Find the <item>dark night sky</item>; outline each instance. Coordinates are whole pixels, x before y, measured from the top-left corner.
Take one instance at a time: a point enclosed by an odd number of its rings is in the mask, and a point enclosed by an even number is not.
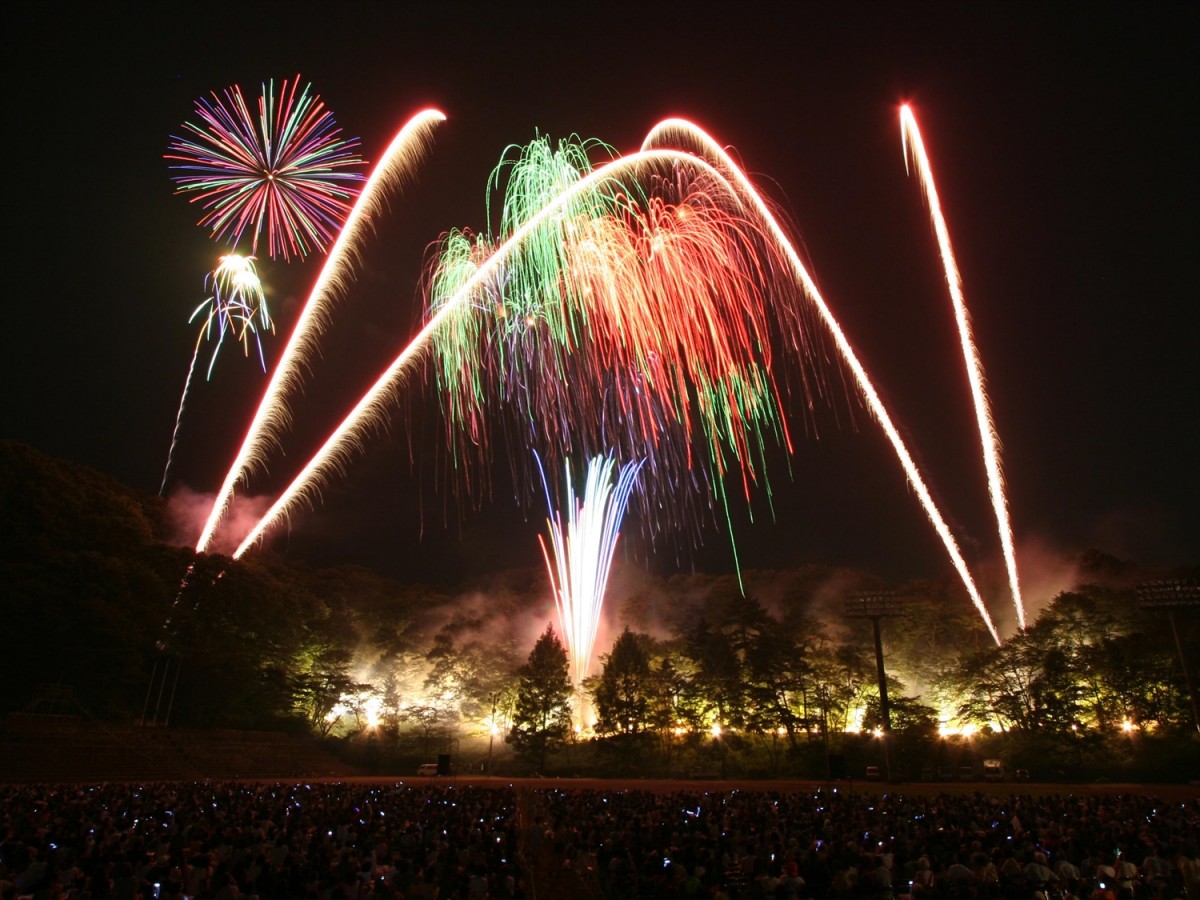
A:
[[[628,152],[661,117],[688,115],[729,146],[795,221],[818,282],[903,430],[972,566],[994,571],[999,555],[949,302],[917,183],[904,175],[896,106],[913,103],[937,174],[1002,440],[1019,561],[1033,569],[1092,546],[1147,563],[1195,564],[1200,556],[1197,312],[1197,7],[1193,4],[792,4],[709,7],[646,3],[538,11],[511,4],[494,13],[455,3],[415,15],[388,4],[248,4],[176,14],[30,5],[6,29],[26,62],[9,64],[6,146],[10,223],[2,435],[109,473],[143,490],[157,491],[195,331],[186,323],[219,248],[196,224],[198,210],[173,194],[162,152],[199,97],[239,82],[254,96],[261,80],[303,75],[373,160],[402,121],[429,104],[447,113],[432,153],[372,244],[309,387],[287,455],[271,462],[272,475],[284,478],[415,330],[417,273],[427,245],[449,226],[483,227],[485,180],[506,145],[541,134],[596,136]],[[873,421],[860,411],[857,426],[799,441],[791,484],[777,472],[777,517],[738,527],[743,563],[752,568],[827,562],[894,577],[943,576],[950,566]],[[366,562],[425,577],[537,563],[536,522],[525,522],[505,495],[448,533],[435,517],[420,531],[401,417],[312,513],[301,514],[274,548],[323,562]],[[217,488],[266,379],[234,346],[224,351],[213,380],[194,389],[181,434],[175,483],[203,493]],[[279,351],[318,265],[277,262],[261,266],[280,330],[267,349]],[[724,536],[711,530],[701,567],[728,567]]]

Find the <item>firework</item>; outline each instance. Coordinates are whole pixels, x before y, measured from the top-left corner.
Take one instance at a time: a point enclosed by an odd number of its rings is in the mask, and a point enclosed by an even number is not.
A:
[[[219,352],[226,337],[231,335],[242,344],[245,355],[249,355],[252,337],[256,347],[260,363],[265,371],[266,367],[260,337],[260,330],[274,331],[261,281],[256,271],[255,258],[231,254],[220,257],[218,266],[206,278],[206,286],[211,294],[192,314],[188,322],[201,321],[201,327],[197,340],[197,349],[205,339],[212,340],[215,331],[215,344],[207,372],[209,378]]]
[[[457,231],[449,236],[431,279],[431,310],[455,309],[432,338],[436,385],[446,411],[446,438],[458,472],[488,471],[492,444],[485,431],[497,408],[506,409],[500,424],[511,462],[523,458],[522,449],[533,446],[555,466],[571,453],[592,455],[615,445],[625,457],[648,459],[640,502],[656,513],[642,518],[648,533],[697,534],[704,515],[730,511],[724,476],[735,470],[747,502],[757,481],[768,490],[764,449],[773,442],[792,450],[774,373],[777,347],[792,353],[788,376],[812,367],[805,327],[796,328],[798,296],[764,233],[744,215],[730,188],[704,163],[677,154],[633,156],[607,164],[584,190],[561,190],[586,175],[589,144],[564,141],[554,150],[541,138],[496,171],[510,170],[502,225],[520,230],[533,222],[527,187],[544,204],[548,185],[561,189],[547,211],[463,302],[459,293],[494,241],[465,242]],[[518,484],[530,484],[537,477],[527,471],[513,471]],[[474,468],[459,455],[465,451],[479,457]]]
[[[630,462],[620,467],[615,483],[613,477],[615,462],[612,456],[596,456],[589,461],[583,494],[577,497],[572,481],[569,463],[566,467],[565,523],[562,509],[555,509],[548,483],[538,461],[548,509],[547,540],[539,536],[563,633],[568,644],[572,679],[577,697],[582,696],[582,683],[588,675],[607,584],[621,526],[642,462]]]
[[[171,160],[177,192],[200,204],[205,211],[199,223],[216,237],[236,246],[245,232],[250,234],[254,253],[264,235],[267,252],[271,258],[301,256],[323,249],[338,231],[350,209],[362,175],[354,169],[365,165],[355,151],[359,141],[343,138],[334,118],[308,84],[301,90],[299,75],[292,81],[284,80],[277,95],[274,80],[263,85],[256,114],[252,112],[239,85],[196,101],[197,122],[184,122],[185,135],[172,137],[166,159]]]
[[[198,553],[208,548],[237,487],[255,466],[261,465],[268,446],[279,443],[278,434],[289,424],[288,397],[300,388],[302,373],[316,355],[318,339],[329,322],[334,307],[353,281],[355,265],[371,221],[382,212],[389,196],[399,190],[412,170],[428,151],[434,125],[446,118],[438,110],[424,110],[411,118],[396,134],[360,193],[333,245],[284,349],[237,455],[227,474],[196,546]]]
[[[201,326],[187,372],[159,493],[164,494],[178,440],[182,417],[202,344],[206,339],[215,341],[206,376],[210,378],[218,355],[226,337],[231,336],[242,343],[245,354],[249,356],[251,337],[256,345],[259,360],[265,372],[266,366],[261,344],[260,330],[274,330],[262,285],[256,270],[254,257],[243,257],[237,254],[229,254],[219,258],[218,266],[206,277],[205,286],[211,295],[190,315],[189,322],[201,321]]]
[[[929,161],[915,117],[906,104],[900,111],[902,143],[907,167],[910,158],[916,167],[938,243],[949,293],[951,297],[979,432],[990,497],[995,515],[1019,627],[1023,632],[1026,626],[1000,459],[1000,445],[984,384],[983,368],[974,339],[962,289],[962,283]]]
[[[794,246],[767,205],[742,171],[716,142],[695,124],[683,119],[667,119],[652,130],[643,143],[643,151],[664,142],[678,140],[693,147],[729,176],[746,202],[754,208],[787,261],[798,283],[815,308],[821,321],[833,338],[843,361],[850,370],[868,408],[881,426],[926,514],[942,542],[985,625],[999,646],[1000,638],[957,543],[865,369],[845,334],[800,258]]]
[[[618,446],[622,455],[645,459],[642,499],[669,497],[673,502],[652,507],[668,518],[698,492],[714,499],[729,520],[725,478],[735,472],[748,499],[753,484],[766,488],[765,448],[773,439],[790,452],[791,441],[773,373],[776,345],[788,353],[787,376],[798,374],[806,407],[827,391],[820,368],[813,364],[814,319],[831,339],[873,416],[880,423],[910,483],[994,641],[1001,641],[958,546],[864,367],[775,216],[746,176],[705,132],[685,120],[666,120],[650,132],[641,150],[586,172],[579,155],[530,152],[521,157],[552,161],[551,177],[528,177],[535,203],[505,203],[507,237],[473,239],[465,232],[451,232],[431,278],[430,316],[422,329],[385,370],[239,546],[238,557],[346,466],[367,432],[385,422],[389,406],[418,361],[431,357],[453,436],[469,432],[457,445],[489,453],[487,409],[498,400],[516,407],[514,436],[558,459],[588,446]],[[650,515],[650,527],[669,527]]]
[[[682,488],[661,478],[661,466],[674,466],[687,485],[698,485],[704,477],[725,503],[722,477],[736,467],[748,491],[765,442],[771,434],[787,438],[768,371],[769,342],[758,342],[765,333],[759,325],[745,327],[752,340],[725,342],[723,319],[716,307],[727,299],[725,288],[747,276],[731,268],[715,284],[706,279],[717,272],[694,267],[686,278],[674,279],[659,271],[660,285],[690,283],[688,299],[704,305],[693,317],[697,332],[684,340],[672,337],[679,322],[691,317],[662,290],[648,290],[652,313],[636,314],[639,303],[626,303],[632,319],[622,324],[614,309],[622,306],[621,287],[599,292],[583,279],[559,291],[554,301],[509,296],[506,292],[528,249],[546,240],[545,228],[563,234],[585,222],[567,214],[575,205],[596,206],[589,195],[610,195],[598,208],[627,208],[631,194],[616,187],[626,182],[649,184],[656,175],[687,169],[707,185],[710,195],[732,197],[732,189],[708,163],[676,150],[655,150],[619,158],[583,176],[525,222],[477,265],[463,264],[464,253],[455,254],[456,283],[432,303],[429,321],[373,384],[235,551],[238,557],[301,503],[310,502],[326,478],[344,469],[367,432],[386,421],[388,409],[415,364],[437,347],[435,362],[454,352],[462,400],[470,409],[486,409],[487,398],[512,386],[517,379],[502,376],[505,370],[474,360],[470,348],[459,352],[438,343],[448,335],[480,333],[469,318],[484,315],[499,327],[533,335],[542,331],[562,337],[549,339],[564,368],[524,369],[525,375],[556,394],[554,400],[532,395],[524,410],[552,410],[548,419],[530,420],[527,427],[561,438],[547,447],[566,454],[575,412],[591,411],[595,435],[654,435],[655,421],[690,435],[693,427],[710,438],[708,449],[700,454],[711,477],[691,471],[692,450],[687,440],[660,441],[671,453],[646,463],[666,497]],[[607,345],[617,356],[570,352],[575,325],[594,313],[610,325]],[[605,393],[633,412],[646,411],[640,428],[626,428],[622,419],[606,422]],[[663,367],[657,381],[630,367],[638,358],[651,365],[665,355],[669,364],[685,363],[696,368],[677,373]],[[744,285],[728,296],[754,298],[740,313],[757,316],[776,308]],[[661,235],[626,242],[644,254],[660,251],[665,261],[672,242]],[[734,227],[716,241],[737,242],[755,234],[751,227]],[[793,329],[778,337],[804,348],[805,334]],[[508,314],[508,303],[535,303],[520,316]],[[617,338],[624,327],[641,336],[630,345]],[[519,344],[506,359],[514,362],[530,349]],[[560,268],[561,277],[575,279],[573,264]],[[608,390],[599,376],[624,379]],[[654,398],[643,403],[636,395],[652,387]],[[767,271],[763,261],[755,261],[746,271]],[[672,210],[671,218],[684,223],[690,215]],[[572,382],[569,365],[577,366],[581,379]],[[801,311],[791,310],[788,322],[799,320]],[[585,303],[585,309],[571,309],[573,300]],[[628,207],[628,218],[637,219],[635,207]],[[662,218],[645,212],[645,222]],[[705,241],[692,241],[696,253]],[[744,257],[757,259],[750,246]],[[734,355],[725,360],[721,347]]]
[[[191,385],[197,359],[199,355],[200,343],[196,344],[189,364],[173,429],[172,436],[158,495],[164,496],[174,458],[174,454],[178,443],[182,419]]]

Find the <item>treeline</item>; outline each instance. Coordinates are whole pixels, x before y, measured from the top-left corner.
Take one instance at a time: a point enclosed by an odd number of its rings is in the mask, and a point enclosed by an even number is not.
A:
[[[5,587],[5,652],[0,655],[0,712],[71,712],[98,719],[244,728],[289,728],[384,743],[418,740],[424,752],[463,737],[518,749],[517,765],[533,769],[582,764],[586,755],[558,704],[562,691],[555,637],[545,630],[555,615],[544,571],[500,571],[485,583],[450,590],[398,583],[361,568],[313,569],[259,553],[240,563],[170,545],[165,501],[11,442],[0,442],[0,576]],[[1195,577],[1198,570],[1152,571],[1092,551],[1077,562],[1074,589],[1047,599],[1030,628],[996,648],[960,586],[949,580],[890,585],[866,573],[815,566],[734,578],[697,575],[656,578],[625,565],[616,574],[607,600],[612,612],[586,692],[598,739],[586,744],[596,769],[677,772],[689,767],[820,774],[839,756],[874,755],[871,733],[881,722],[871,622],[843,616],[844,599],[858,591],[896,590],[904,616],[881,620],[897,764],[914,774],[970,737],[977,756],[995,741],[1009,758],[1022,755],[1063,768],[1120,763],[1142,742],[1173,739],[1194,754],[1192,711],[1178,646],[1196,671],[1200,634],[1196,617],[1177,612],[1178,644],[1165,612],[1140,608],[1135,587],[1149,577]],[[984,591],[1005,598],[1003,584]]]
[[[395,584],[359,568],[314,570],[284,563],[266,553],[240,563],[220,556],[201,556],[166,541],[173,527],[164,500],[128,488],[97,472],[45,456],[19,443],[0,441],[0,580],[4,585],[4,652],[0,654],[0,712],[65,712],[101,720],[138,720],[155,704],[162,719],[167,705],[150,694],[155,670],[171,669],[172,723],[243,728],[303,727],[319,719],[353,683],[350,670],[359,647],[367,644],[389,654],[412,643],[406,635],[414,610],[435,607],[447,599],[423,588]]]
[[[1058,595],[1025,633],[1010,637],[1001,648],[978,640],[974,623],[945,616],[925,598],[911,597],[906,614],[888,622],[884,635],[891,732],[886,754],[881,742],[884,726],[870,626],[823,622],[795,613],[775,615],[753,598],[714,593],[699,615],[665,639],[624,629],[585,688],[600,739],[582,754],[568,730],[572,689],[566,673],[566,653],[553,633],[544,634],[521,673],[513,724],[517,747],[530,767],[543,771],[548,753],[575,754],[570,765],[578,771],[582,759],[606,772],[667,774],[699,770],[717,773],[820,776],[835,770],[861,777],[870,763],[898,778],[958,779],[964,769],[979,778],[982,758],[997,757],[1046,779],[1110,778],[1193,779],[1200,748],[1181,659],[1165,614],[1139,608],[1132,590],[1088,585]],[[1200,635],[1194,618],[1179,622],[1182,646],[1195,652]]]

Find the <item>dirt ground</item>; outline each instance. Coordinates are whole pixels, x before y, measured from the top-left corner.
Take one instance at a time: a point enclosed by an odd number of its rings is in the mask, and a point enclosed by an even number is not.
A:
[[[693,791],[726,791],[731,790],[793,792],[832,789],[876,796],[885,793],[898,793],[913,796],[948,794],[955,795],[979,793],[996,796],[1026,795],[1033,796],[1070,794],[1079,795],[1125,795],[1154,796],[1170,802],[1200,799],[1200,784],[1078,784],[1011,782],[919,782],[887,784],[862,780],[848,781],[764,780],[546,778],[508,778],[473,775],[461,776],[439,776],[380,775],[316,779],[312,780],[357,783],[393,784],[399,782],[421,785],[441,783],[465,786],[488,786],[513,785],[519,788],[610,791],[639,790],[658,792]]]

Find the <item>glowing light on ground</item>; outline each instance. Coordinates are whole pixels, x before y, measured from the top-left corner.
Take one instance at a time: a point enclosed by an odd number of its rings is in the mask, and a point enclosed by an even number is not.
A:
[[[903,105],[900,112],[902,141],[905,151],[906,167],[910,158],[917,170],[937,239],[948,288],[951,297],[979,432],[990,497],[996,519],[1019,629],[1023,632],[1026,627],[1025,612],[1020,590],[1013,540],[1000,458],[1000,442],[994,423],[989,400],[984,388],[983,368],[975,342],[962,289],[962,281],[938,195],[931,167],[915,117],[909,106]]]
[[[237,487],[255,467],[263,464],[266,449],[280,444],[279,434],[289,423],[288,398],[301,387],[303,372],[311,366],[317,354],[319,337],[328,325],[334,307],[352,283],[361,245],[373,219],[384,211],[389,195],[399,189],[428,150],[434,126],[446,118],[438,110],[425,110],[412,117],[395,136],[363,188],[338,235],[274,371],[240,449],[226,476],[196,546],[197,552],[204,552],[208,547]]]
[[[577,698],[582,697],[582,683],[588,676],[607,585],[624,515],[642,463],[633,462],[622,465],[614,478],[615,459],[599,456],[589,460],[582,497],[576,494],[569,467],[565,470],[566,494],[563,508],[556,509],[549,484],[542,473],[548,511],[547,538],[539,537],[563,634],[567,644],[572,682]],[[577,713],[577,722],[585,716],[581,708]]]
[[[370,697],[365,706],[365,713],[368,727],[374,729],[380,724],[380,716],[382,705],[382,698],[378,697]]]

